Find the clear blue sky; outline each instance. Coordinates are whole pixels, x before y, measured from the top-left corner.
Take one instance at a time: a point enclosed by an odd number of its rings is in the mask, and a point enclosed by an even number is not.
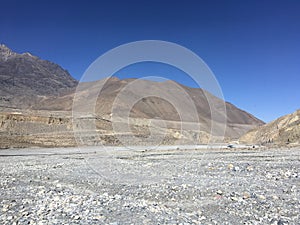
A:
[[[251,0],[247,1],[216,0],[202,1],[95,1],[32,1],[0,0],[1,9],[0,20],[0,43],[4,43],[13,50],[19,52],[28,52],[59,64],[70,72],[76,79],[80,79],[86,68],[99,56],[114,47],[132,41],[153,39],[174,42],[190,49],[199,55],[213,71],[221,86],[226,100],[247,111],[267,122],[285,114],[293,112],[300,107],[300,1],[296,0],[278,1]],[[122,78],[144,76],[143,71],[147,74],[160,72],[188,86],[194,85],[177,71],[157,65],[138,65],[123,70],[118,75]]]

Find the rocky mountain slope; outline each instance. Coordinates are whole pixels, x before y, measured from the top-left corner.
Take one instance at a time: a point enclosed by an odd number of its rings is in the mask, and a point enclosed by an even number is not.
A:
[[[240,141],[248,143],[271,144],[283,145],[288,144],[292,145],[300,143],[300,109],[295,112],[281,117],[269,123],[252,130],[247,133],[240,138]]]
[[[0,106],[4,107],[19,108],[28,108],[34,105],[46,96],[46,97],[53,96],[58,96],[75,88],[78,82],[65,70],[58,65],[49,61],[39,59],[39,58],[28,53],[19,54],[14,52],[4,45],[0,45],[0,99]]]
[[[76,89],[78,82],[65,70],[53,63],[41,59],[28,53],[20,54],[14,52],[2,44],[0,50],[0,112],[0,139],[4,146],[28,146],[32,145],[57,146],[70,146],[76,144],[73,135],[72,111],[74,96],[84,100],[78,107],[82,110],[87,112],[82,121],[96,121],[96,128],[101,140],[89,137],[89,144],[103,143],[108,144],[119,144],[115,136],[117,131],[113,130],[112,111],[117,104],[117,112],[124,112],[128,106],[128,102],[133,100],[146,90],[151,90],[156,96],[147,96],[138,100],[130,110],[129,117],[133,119],[132,130],[139,136],[145,137],[149,136],[149,120],[153,121],[158,118],[166,122],[166,128],[161,128],[158,121],[154,130],[159,132],[164,130],[166,134],[165,144],[172,144],[179,140],[191,140],[203,143],[208,142],[213,119],[220,128],[225,125],[221,118],[225,118],[226,131],[225,138],[230,139],[239,137],[249,130],[263,124],[259,119],[229,103],[225,103],[220,99],[201,89],[187,87],[172,81],[160,82],[145,80],[130,79],[120,80],[115,77],[93,82],[83,83]],[[196,116],[190,115],[194,108],[186,102],[183,94],[178,92],[178,88],[188,96],[196,110]],[[116,99],[126,86],[127,100],[115,103]],[[182,125],[189,127],[199,122],[202,131],[187,128],[183,130]],[[94,111],[89,111],[87,107],[93,103],[93,96],[97,96]],[[164,96],[168,99],[172,99],[179,103],[176,107],[171,102],[157,96]],[[184,119],[178,112],[178,107],[184,111]],[[220,129],[216,129],[215,136],[221,136]],[[104,85],[100,94],[98,95],[100,83]],[[225,104],[226,113],[219,109]],[[135,82],[139,83],[132,88],[128,88]],[[212,119],[212,110],[215,114]],[[206,98],[210,98],[210,104]]]

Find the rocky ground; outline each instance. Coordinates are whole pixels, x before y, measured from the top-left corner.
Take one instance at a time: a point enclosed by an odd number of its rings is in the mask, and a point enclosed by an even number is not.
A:
[[[300,153],[299,149],[209,150],[120,150],[93,148],[72,149],[38,149],[0,150],[0,224],[182,224],[300,224]]]

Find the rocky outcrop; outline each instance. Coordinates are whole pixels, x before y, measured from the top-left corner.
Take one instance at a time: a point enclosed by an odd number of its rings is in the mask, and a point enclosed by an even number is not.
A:
[[[265,144],[287,145],[285,144],[292,145],[296,145],[300,144],[300,110],[293,113],[279,118],[269,123],[252,130],[247,133],[240,138],[240,142],[251,143]]]
[[[47,113],[41,114],[37,112],[26,113],[14,112],[6,113],[0,113],[0,148],[17,147],[22,147],[43,146],[47,147],[60,146],[74,146],[75,142],[73,132],[71,118],[66,115],[52,115]]]

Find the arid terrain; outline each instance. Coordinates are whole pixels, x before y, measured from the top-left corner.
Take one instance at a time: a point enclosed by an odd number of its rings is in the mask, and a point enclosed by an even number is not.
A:
[[[0,225],[216,225],[300,225],[300,15],[300,0],[251,0],[131,1],[112,1],[0,0]]]
[[[0,150],[0,174],[1,178],[0,189],[0,224],[8,224],[128,224],[277,224],[299,224],[300,218],[300,193],[299,188],[300,180],[300,149],[236,149],[232,150],[212,149],[186,150],[182,149],[164,150],[160,149],[152,150],[139,149],[133,150],[93,147],[86,148],[75,148]]]
[[[148,80],[128,79],[121,80],[115,77],[91,82],[79,83],[65,70],[53,63],[41,59],[28,53],[18,54],[1,44],[0,49],[0,188],[0,224],[202,224],[271,224],[276,225],[299,224],[300,206],[300,159],[299,140],[300,134],[299,111],[267,124],[248,113],[200,88],[190,88],[172,81],[156,82]],[[139,97],[146,89],[147,97]],[[102,86],[100,94],[98,85]]]
[[[300,110],[298,110],[291,114],[283,116],[265,125],[255,129],[251,130],[240,138],[241,141],[247,143],[251,142],[252,143],[258,143],[266,145],[276,145],[282,146],[287,145],[291,146],[300,144]]]
[[[214,96],[203,89],[186,87],[173,81],[158,82],[138,79],[127,79],[121,80],[115,77],[89,82],[78,82],[65,70],[58,65],[27,53],[20,54],[14,52],[4,45],[0,45],[0,52],[0,140],[0,148],[41,147],[63,147],[81,145],[120,145],[120,138],[127,141],[129,145],[140,145],[157,143],[164,144],[199,144],[209,143],[218,140],[218,142],[236,140],[248,131],[264,124],[263,122],[252,115],[221,99]],[[123,126],[130,118],[130,131],[136,138],[130,139],[128,132],[121,129],[116,129],[116,121]],[[128,109],[129,103],[136,101],[129,110],[129,115],[115,115]],[[156,132],[149,140],[150,129]],[[166,136],[163,140],[158,140],[160,136]],[[143,97],[143,93],[147,90],[147,95]],[[85,138],[74,138],[74,137],[81,136]],[[101,93],[98,86],[102,86]],[[90,124],[95,126],[86,128]],[[80,116],[74,117],[79,112]]]

